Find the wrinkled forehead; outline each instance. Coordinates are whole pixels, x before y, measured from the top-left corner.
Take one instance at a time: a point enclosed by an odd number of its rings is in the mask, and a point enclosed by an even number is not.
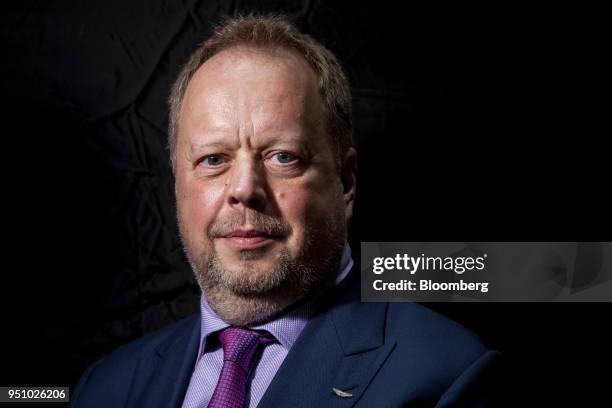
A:
[[[282,48],[267,50],[242,47],[234,47],[217,54],[203,64],[194,75],[187,88],[181,110],[180,122],[181,133],[189,134],[202,132],[208,129],[226,129],[244,126],[245,120],[255,127],[284,128],[300,126],[310,128],[318,128],[322,126],[323,110],[316,74],[303,58],[296,53]]]

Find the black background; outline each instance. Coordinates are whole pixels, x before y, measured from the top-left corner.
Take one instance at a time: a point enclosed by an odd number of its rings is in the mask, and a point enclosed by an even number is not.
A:
[[[335,52],[347,70],[354,99],[355,141],[360,155],[358,198],[350,239],[355,252],[361,241],[602,241],[610,238],[609,217],[609,126],[604,127],[603,114],[609,107],[605,78],[602,11],[594,9],[510,4],[494,7],[437,4],[427,8],[379,2],[283,1],[130,1],[98,1],[21,2],[4,10],[2,21],[3,212],[4,218],[1,385],[74,385],[87,365],[119,345],[195,312],[199,292],[180,248],[174,216],[172,177],[165,151],[167,119],[166,94],[180,64],[223,15],[252,11],[285,12],[303,29]],[[441,304],[430,306],[467,325],[504,353],[508,367],[504,399],[509,406],[588,405],[604,398],[611,340],[609,304],[507,304]]]

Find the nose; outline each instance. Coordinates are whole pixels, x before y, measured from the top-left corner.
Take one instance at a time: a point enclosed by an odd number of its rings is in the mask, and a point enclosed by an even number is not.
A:
[[[267,201],[266,180],[263,171],[255,160],[243,158],[241,159],[236,159],[230,176],[228,200],[230,206],[239,209],[242,207],[261,211],[266,207]]]

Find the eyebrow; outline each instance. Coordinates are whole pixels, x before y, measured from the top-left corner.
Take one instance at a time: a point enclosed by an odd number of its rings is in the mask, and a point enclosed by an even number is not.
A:
[[[190,150],[192,153],[206,148],[215,147],[228,147],[229,143],[223,142],[208,142],[206,143],[190,143]]]
[[[200,142],[193,141],[189,143],[188,157],[191,159],[195,157],[198,153],[206,149],[215,148],[226,148],[230,147],[232,143],[227,141],[222,141]]]
[[[272,136],[267,136],[264,142],[260,144],[259,148],[265,149],[276,144],[285,143],[296,143],[310,151],[312,150],[312,142],[309,137],[295,134],[291,134],[289,135],[280,133]],[[201,151],[212,148],[229,148],[227,149],[235,148],[235,144],[233,141],[221,140],[222,141],[200,142],[190,142],[190,147],[189,152],[191,159]]]
[[[310,148],[312,143],[310,139],[307,135],[308,133],[304,134],[300,133],[300,134],[295,133],[287,134],[278,133],[267,137],[264,143],[262,143],[262,147],[266,148],[272,145],[288,142],[291,143],[295,143]]]

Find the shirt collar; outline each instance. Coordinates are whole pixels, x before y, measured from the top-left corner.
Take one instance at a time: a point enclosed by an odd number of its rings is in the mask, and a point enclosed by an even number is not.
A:
[[[251,327],[254,329],[266,330],[273,335],[286,350],[290,349],[305,326],[312,313],[313,300],[317,297],[315,296],[296,307],[290,309],[275,319],[264,324]],[[202,294],[200,303],[201,317],[201,335],[200,348],[197,356],[200,357],[204,351],[207,337],[211,334],[230,326],[217,315],[208,303],[204,294]],[[346,278],[353,266],[354,262],[351,256],[351,250],[348,242],[345,242],[341,264],[333,283],[329,286],[336,286]]]

